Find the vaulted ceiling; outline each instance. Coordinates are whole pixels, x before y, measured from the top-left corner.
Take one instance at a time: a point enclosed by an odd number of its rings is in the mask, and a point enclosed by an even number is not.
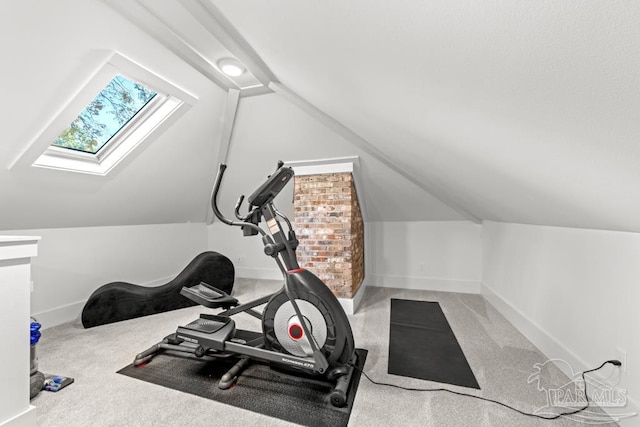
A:
[[[187,114],[115,175],[104,178],[85,177],[44,170],[0,170],[0,229],[204,221],[216,166],[228,146],[229,173],[221,202],[231,206],[238,194],[250,192],[281,158],[285,162],[359,155],[369,220],[488,220],[640,232],[640,121],[636,117],[640,108],[640,4],[636,2],[526,1],[470,0],[451,2],[416,0],[395,1],[366,0],[303,2],[293,0],[251,1],[179,0],[172,2],[106,0],[10,1],[0,4],[1,42],[6,59],[1,86],[6,137],[0,140],[0,157],[8,166],[112,49],[121,52],[194,94],[199,100]],[[234,115],[229,115],[229,83],[215,73],[216,52],[208,38],[218,40],[227,53],[240,59],[264,86],[258,92],[242,94]]]

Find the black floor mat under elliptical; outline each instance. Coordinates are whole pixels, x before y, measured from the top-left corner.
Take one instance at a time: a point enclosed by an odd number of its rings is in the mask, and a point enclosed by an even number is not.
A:
[[[238,360],[234,358],[210,362],[209,363],[172,355],[167,352],[156,356],[147,364],[136,368],[132,365],[122,368],[118,373],[145,381],[188,393],[269,416],[308,426],[347,426],[360,378],[360,371],[355,368],[349,393],[347,406],[343,408],[332,407],[328,397],[332,387],[328,383],[276,371],[261,363],[253,363],[246,368],[235,386],[228,390],[220,390],[217,386],[219,378]],[[356,349],[357,359],[356,367],[363,369],[368,350]]]
[[[391,314],[389,352],[388,373],[398,375],[479,389],[479,385],[451,328],[438,302],[417,301],[397,299],[391,299]]]

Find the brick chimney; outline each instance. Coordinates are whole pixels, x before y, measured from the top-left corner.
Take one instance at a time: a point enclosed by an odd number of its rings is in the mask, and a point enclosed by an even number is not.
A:
[[[297,253],[300,266],[308,269],[318,276],[338,297],[353,298],[364,279],[364,225],[351,172],[294,176],[294,227],[300,243]]]

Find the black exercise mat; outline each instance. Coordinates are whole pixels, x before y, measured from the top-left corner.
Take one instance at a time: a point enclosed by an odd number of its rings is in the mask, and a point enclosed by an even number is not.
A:
[[[360,377],[360,371],[355,368],[346,408],[334,408],[329,401],[329,394],[332,388],[330,384],[313,379],[303,379],[297,376],[273,370],[269,366],[255,362],[245,369],[235,386],[228,390],[220,390],[217,386],[219,378],[238,360],[234,358],[207,362],[184,358],[166,353],[161,353],[153,358],[148,364],[138,367],[130,365],[117,372],[121,374],[223,403],[302,425],[313,426],[347,426]],[[367,354],[367,350],[357,349],[357,367],[363,368]]]
[[[396,299],[391,299],[391,316],[388,373],[403,376],[480,389],[476,379],[456,338],[438,302],[419,301]]]

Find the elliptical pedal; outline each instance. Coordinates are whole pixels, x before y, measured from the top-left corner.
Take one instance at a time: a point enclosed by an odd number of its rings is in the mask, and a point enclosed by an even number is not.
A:
[[[177,327],[176,338],[181,339],[192,344],[194,344],[202,348],[204,352],[210,349],[218,351],[223,351],[225,346],[225,342],[231,339],[235,333],[235,322],[228,317],[215,315],[201,314],[199,318],[184,326]]]
[[[189,287],[184,287],[181,289],[180,294],[203,306],[210,308],[222,308],[227,309],[239,305],[238,300],[217,288],[204,282],[200,282],[199,284]]]
[[[220,316],[202,314],[201,317],[182,327],[185,329],[193,330],[210,334],[215,332],[219,330],[225,326],[230,322],[232,322],[231,318]]]

